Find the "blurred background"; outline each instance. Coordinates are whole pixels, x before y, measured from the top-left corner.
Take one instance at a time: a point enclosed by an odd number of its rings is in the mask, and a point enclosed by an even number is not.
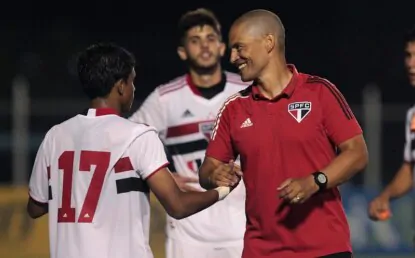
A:
[[[328,78],[343,92],[364,130],[370,153],[370,163],[367,169],[342,188],[345,207],[351,226],[353,246],[358,257],[415,257],[411,241],[414,234],[415,202],[412,194],[393,202],[393,217],[390,221],[379,223],[369,221],[366,214],[367,203],[392,177],[401,164],[403,156],[404,130],[406,110],[415,102],[415,90],[409,86],[404,68],[404,33],[415,24],[415,1],[285,1],[258,1],[254,2],[224,1],[215,4],[211,1],[171,1],[167,3],[130,1],[105,2],[72,1],[64,2],[20,1],[3,6],[0,27],[0,79],[3,85],[0,89],[0,162],[3,168],[0,177],[0,257],[21,258],[48,257],[47,219],[34,222],[27,217],[25,210],[27,195],[27,182],[38,146],[48,129],[83,110],[88,104],[77,81],[75,63],[76,54],[91,44],[100,41],[114,42],[130,50],[138,59],[135,109],[154,88],[186,72],[186,68],[176,54],[177,41],[176,26],[179,17],[188,10],[205,7],[214,11],[222,24],[225,41],[231,22],[244,12],[258,8],[268,9],[278,14],[286,27],[287,43],[287,61],[296,65],[298,71]],[[152,246],[157,258],[163,258],[164,243],[163,239],[164,215],[155,201],[152,217]],[[222,64],[227,70],[234,71],[225,57]]]

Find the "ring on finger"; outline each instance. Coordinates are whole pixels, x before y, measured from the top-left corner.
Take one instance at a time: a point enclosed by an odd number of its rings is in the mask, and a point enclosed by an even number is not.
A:
[[[294,197],[293,201],[295,202],[295,203],[300,201],[302,199],[297,195],[298,196]]]

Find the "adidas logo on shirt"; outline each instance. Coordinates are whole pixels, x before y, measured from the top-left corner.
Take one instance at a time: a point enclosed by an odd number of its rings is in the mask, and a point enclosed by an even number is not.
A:
[[[183,114],[182,117],[191,117],[194,115],[190,112],[191,111],[187,109]]]
[[[240,128],[243,128],[252,126],[253,124],[250,119],[251,118],[247,118],[242,124]]]

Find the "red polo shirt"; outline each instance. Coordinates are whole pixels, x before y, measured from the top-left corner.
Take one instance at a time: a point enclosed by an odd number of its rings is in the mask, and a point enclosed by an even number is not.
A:
[[[314,195],[305,204],[289,205],[278,198],[277,187],[288,178],[304,177],[324,168],[335,158],[336,152],[334,147],[349,139],[363,133],[346,101],[337,88],[331,82],[319,77],[298,73],[294,65],[288,65],[294,76],[281,95],[269,101],[260,94],[256,86],[251,86],[237,94],[230,97],[219,112],[206,155],[226,163],[240,155],[241,162],[247,194],[246,206],[247,222],[243,258],[261,258],[265,257],[292,258],[312,258],[338,252],[351,251],[350,232],[338,189],[334,188]]]

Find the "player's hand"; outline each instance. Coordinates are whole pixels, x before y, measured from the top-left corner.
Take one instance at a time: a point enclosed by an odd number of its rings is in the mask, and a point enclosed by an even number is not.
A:
[[[171,173],[176,183],[179,188],[180,189],[185,192],[188,192],[201,191],[187,184],[189,183],[199,183],[199,180],[196,178],[187,177],[181,176],[177,173]]]
[[[229,163],[222,164],[215,169],[210,176],[210,181],[213,185],[218,186],[224,186],[235,187],[239,182],[241,178],[242,174],[242,173],[241,169],[239,165],[235,164],[233,160],[230,160]]]
[[[377,197],[369,204],[368,211],[369,218],[375,221],[388,219],[386,218],[390,217],[387,215],[390,214],[390,198],[386,195],[381,195]]]
[[[294,179],[292,178],[285,180],[277,189],[279,198],[283,199],[287,202],[293,204],[304,203],[308,199],[315,193],[317,192],[319,188],[317,184],[316,184],[312,175],[306,177]]]

